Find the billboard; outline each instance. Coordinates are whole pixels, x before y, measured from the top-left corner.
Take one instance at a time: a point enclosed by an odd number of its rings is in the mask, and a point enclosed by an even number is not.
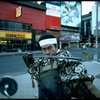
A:
[[[61,3],[58,1],[47,1],[46,4],[46,9],[47,7],[46,12],[46,29],[48,29],[59,30],[61,27],[61,16],[60,11],[61,5],[60,7]]]
[[[47,1],[46,4],[46,9],[47,7],[46,14],[46,15],[58,17],[60,17],[60,2],[58,1]]]
[[[81,14],[82,10],[80,9],[82,9],[81,4],[81,2],[75,1],[62,1],[61,4],[61,25],[75,27],[81,27]]]

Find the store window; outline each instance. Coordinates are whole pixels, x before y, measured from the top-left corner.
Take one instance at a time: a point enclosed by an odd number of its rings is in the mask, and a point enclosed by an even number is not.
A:
[[[31,42],[32,36],[31,38],[32,31],[31,33],[32,25],[30,24],[24,23],[14,22],[2,20],[0,20],[0,31],[1,29],[0,34],[0,39],[1,37],[0,44],[0,52],[4,51],[9,52],[18,51],[19,49],[23,51],[27,50],[31,50]]]
[[[1,21],[0,22],[0,29],[3,29],[3,25],[5,25],[3,23],[5,22]]]
[[[15,22],[11,22],[3,20],[0,20],[0,29],[14,31],[18,31],[31,32],[32,26],[31,24],[23,23]]]

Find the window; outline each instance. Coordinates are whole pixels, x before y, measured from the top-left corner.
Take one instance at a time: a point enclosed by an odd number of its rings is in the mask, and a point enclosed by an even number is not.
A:
[[[23,31],[22,23],[15,23],[15,29],[21,31]]]
[[[3,27],[5,29],[9,29],[9,23],[5,21],[4,20]]]
[[[2,21],[0,21],[0,29],[3,29],[4,22]]]
[[[23,30],[30,31],[31,31],[32,27],[32,25],[30,24],[24,24],[23,22]]]
[[[17,22],[13,22],[5,21],[1,20],[0,23],[0,29],[8,30],[17,31],[24,31],[28,32],[31,31],[32,25],[31,24],[21,23]]]

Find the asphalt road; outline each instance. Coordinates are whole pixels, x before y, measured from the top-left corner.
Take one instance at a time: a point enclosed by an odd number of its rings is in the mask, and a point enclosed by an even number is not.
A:
[[[4,56],[0,57],[0,76],[2,75],[9,74],[7,75],[12,74],[23,73],[27,72],[27,69],[25,64],[22,58],[22,55],[18,55],[20,56]]]
[[[20,55],[20,53],[6,53],[2,54],[1,52],[0,57],[0,76],[2,75],[9,74],[7,75],[11,74],[26,73],[27,73],[27,69],[25,64],[22,58],[23,54],[25,54],[23,51]],[[84,54],[81,48],[76,49],[74,48],[75,49],[70,49],[70,51],[74,57],[78,57],[84,60],[85,58]],[[94,48],[91,49],[90,47],[87,51],[87,53],[93,56],[94,56],[95,50]],[[35,52],[34,51],[33,56],[36,55],[34,56],[41,55],[40,51],[39,53]],[[100,49],[98,49],[98,56],[100,59],[99,55],[100,57]]]

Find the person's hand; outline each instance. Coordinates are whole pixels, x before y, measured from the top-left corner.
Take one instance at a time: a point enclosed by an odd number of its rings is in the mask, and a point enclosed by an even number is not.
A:
[[[23,57],[23,59],[28,68],[32,67],[31,66],[34,62],[34,61],[33,57],[31,53],[26,53]]]

